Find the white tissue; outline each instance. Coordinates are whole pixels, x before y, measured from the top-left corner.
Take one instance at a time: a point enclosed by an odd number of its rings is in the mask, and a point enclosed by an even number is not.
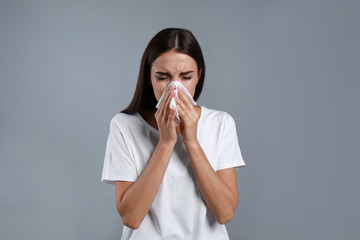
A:
[[[177,81],[172,81],[166,88],[164,91],[157,104],[156,107],[157,108],[159,107],[162,100],[168,88],[172,87],[170,86],[175,86],[175,87],[174,91],[176,96],[178,96],[178,89],[179,87],[183,89],[185,93],[191,100],[193,104],[193,105],[197,105],[197,104],[193,99],[191,95],[181,82]],[[177,109],[176,104],[175,97],[173,97],[170,102],[170,103],[169,107],[176,110],[175,115],[175,125],[177,126],[180,122],[179,114]]]

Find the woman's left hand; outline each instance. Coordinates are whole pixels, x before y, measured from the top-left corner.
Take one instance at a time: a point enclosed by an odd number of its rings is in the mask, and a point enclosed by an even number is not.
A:
[[[200,116],[189,98],[185,93],[181,88],[178,88],[178,92],[179,98],[175,97],[178,111],[181,122],[180,125],[180,131],[182,136],[182,140],[185,145],[195,143],[197,140],[197,126]]]

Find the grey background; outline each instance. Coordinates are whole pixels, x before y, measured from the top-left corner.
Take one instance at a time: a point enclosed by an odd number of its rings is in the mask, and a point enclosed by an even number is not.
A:
[[[167,27],[184,27],[193,32],[202,47],[207,67],[205,87],[198,103],[211,108],[226,111],[236,119],[240,147],[247,166],[238,172],[239,202],[235,217],[227,226],[231,239],[251,240],[360,239],[359,188],[359,131],[360,109],[359,105],[360,1],[163,1],[0,1],[0,134],[0,239],[121,239],[122,224],[115,207],[114,187],[100,182],[110,118],[128,105],[134,92],[141,56],[149,40],[160,30]]]

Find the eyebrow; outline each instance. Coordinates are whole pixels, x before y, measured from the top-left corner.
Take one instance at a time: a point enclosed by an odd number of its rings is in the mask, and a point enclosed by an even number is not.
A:
[[[161,75],[169,75],[169,73],[167,72],[154,72]],[[183,72],[179,74],[181,75],[186,75],[195,71],[186,71],[188,72]]]

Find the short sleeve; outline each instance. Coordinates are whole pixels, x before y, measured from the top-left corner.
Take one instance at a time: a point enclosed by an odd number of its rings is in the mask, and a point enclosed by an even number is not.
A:
[[[239,168],[246,165],[243,159],[241,151],[239,146],[235,122],[233,118],[228,114],[226,112],[225,117],[224,125],[223,129],[224,129],[220,143],[219,154],[217,169],[218,170],[235,167],[238,169]]]
[[[102,174],[101,181],[105,183],[114,184],[114,181],[128,181],[135,182],[137,178],[137,173],[134,160],[133,160],[124,140],[124,137],[119,128],[115,119],[113,118],[110,122],[109,133],[107,141]]]

